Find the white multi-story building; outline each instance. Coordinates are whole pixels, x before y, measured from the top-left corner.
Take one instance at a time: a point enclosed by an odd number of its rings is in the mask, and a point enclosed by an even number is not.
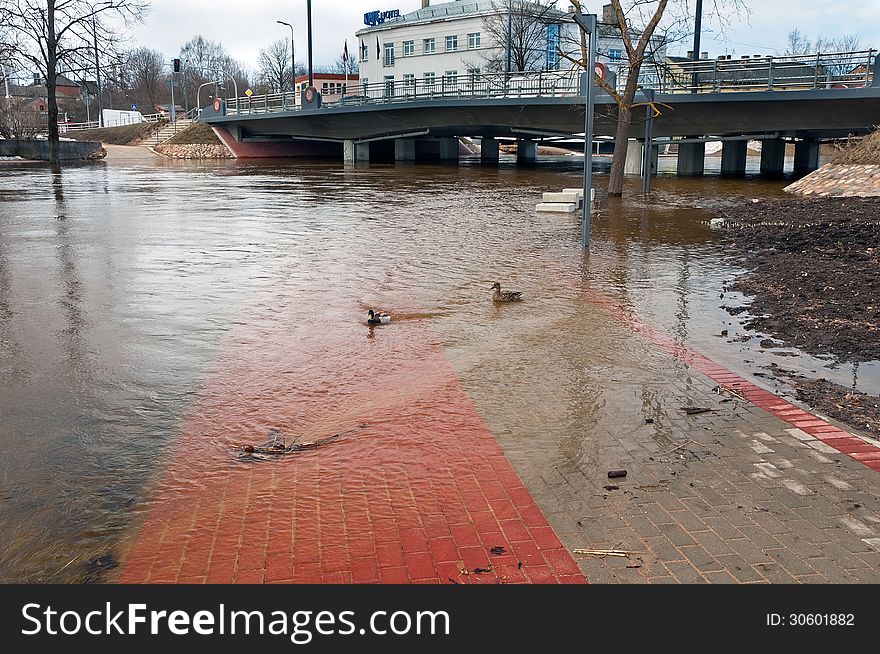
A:
[[[459,0],[432,5],[426,0],[422,0],[422,8],[406,14],[398,12],[373,12],[365,16],[365,22],[375,23],[357,32],[360,80],[363,85],[380,83],[398,88],[419,85],[444,84],[454,86],[464,80],[488,71],[498,62],[505,59],[504,44],[494,40],[485,22],[495,16],[506,13],[504,0]],[[559,31],[558,26],[547,26],[548,41],[545,47],[547,55],[543,68],[556,69],[559,62],[555,46]],[[565,12],[553,12],[553,16],[561,22],[566,16]]]
[[[407,13],[398,10],[372,12],[364,16],[366,27],[356,32],[360,82],[364,86],[381,84],[390,96],[416,86],[440,86],[451,89],[466,84],[485,73],[504,71],[506,67],[506,41],[503,36],[508,4],[505,0],[457,0],[432,5],[429,0],[422,0],[420,9]],[[579,59],[579,34],[570,12],[554,10],[542,16],[542,38],[532,40],[531,68],[541,70],[570,70],[572,65],[559,55],[559,48]],[[608,4],[599,20],[598,59],[614,72],[624,67],[626,52]],[[661,44],[655,44],[656,56],[661,62],[666,50]],[[500,26],[501,38],[493,37],[490,22]]]

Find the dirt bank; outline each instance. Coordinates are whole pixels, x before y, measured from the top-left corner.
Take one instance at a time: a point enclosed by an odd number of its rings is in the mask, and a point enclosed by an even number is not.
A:
[[[63,137],[81,141],[98,141],[104,144],[117,145],[136,145],[152,135],[161,127],[163,123],[140,123],[115,127],[64,132]]]
[[[730,288],[755,297],[749,311],[754,316],[746,326],[770,334],[812,355],[833,355],[843,362],[876,360],[880,358],[880,199],[846,198],[770,200],[724,211],[723,216],[734,223],[727,236],[750,272],[735,281]]]
[[[858,362],[880,360],[880,198],[822,198],[767,201],[724,210],[722,214],[730,223],[726,238],[748,272],[734,281],[728,288],[753,297],[746,328],[760,331],[814,356],[830,356],[841,362]],[[876,425],[880,424],[880,398],[849,393],[847,389],[827,381],[791,377],[799,397],[810,405],[857,428],[877,434]],[[742,311],[742,307],[726,307],[734,316]]]

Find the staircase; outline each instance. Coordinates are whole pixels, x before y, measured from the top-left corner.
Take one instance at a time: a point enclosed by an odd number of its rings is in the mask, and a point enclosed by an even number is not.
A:
[[[177,119],[177,122],[168,123],[155,133],[155,144],[158,145],[163,143],[170,139],[179,132],[191,125],[194,121],[187,118]]]

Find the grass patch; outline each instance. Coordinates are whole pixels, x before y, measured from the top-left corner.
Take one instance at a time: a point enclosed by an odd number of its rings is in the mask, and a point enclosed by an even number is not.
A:
[[[107,128],[100,128],[76,131],[71,131],[61,135],[66,138],[70,138],[80,141],[99,141],[106,144],[119,145],[134,145],[151,136],[160,128],[161,123],[138,123],[134,124]]]
[[[208,124],[196,122],[179,132],[164,144],[171,145],[182,145],[195,144],[204,145],[221,145],[222,143]]]
[[[838,164],[849,164],[880,165],[880,129],[860,139],[850,139],[842,146],[834,158],[831,163]]]

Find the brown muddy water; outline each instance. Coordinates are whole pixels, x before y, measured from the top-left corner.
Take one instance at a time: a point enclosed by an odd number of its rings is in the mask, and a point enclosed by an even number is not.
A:
[[[189,411],[223,348],[243,346],[228,342],[231,331],[249,320],[255,300],[301,311],[303,322],[327,303],[379,308],[428,322],[480,408],[486,411],[511,380],[527,387],[537,367],[563,366],[570,346],[589,365],[534,394],[581,413],[588,431],[592,415],[612,420],[616,400],[596,403],[609,378],[663,380],[671,371],[658,368],[649,343],[622,337],[580,292],[585,287],[604,292],[651,322],[733,369],[749,375],[776,359],[758,347],[761,335],[742,341],[741,316],[732,319],[720,306],[743,300],[720,296],[723,284],[741,272],[707,222],[717,207],[780,195],[785,182],[660,176],[649,199],[640,196],[636,179],[623,203],[600,198],[589,258],[581,251],[579,217],[534,213],[542,192],[580,185],[581,160],[570,156],[519,169],[509,158],[495,169],[464,161],[460,166],[370,166],[346,169],[336,164],[269,162],[95,164],[54,172],[43,166],[0,167],[0,581],[80,582],[109,579],[138,514],[146,505]],[[786,367],[819,372],[848,385],[852,373],[829,362],[802,356],[785,358]],[[494,280],[527,295],[517,314],[493,308],[489,288]],[[503,409],[488,419],[508,451],[516,452],[518,424]],[[559,434],[560,447],[568,449],[565,421],[548,409],[541,416],[542,429]],[[880,377],[874,363],[859,367],[858,388],[875,393]],[[527,354],[555,350],[558,359]],[[675,165],[664,159],[660,171]]]

